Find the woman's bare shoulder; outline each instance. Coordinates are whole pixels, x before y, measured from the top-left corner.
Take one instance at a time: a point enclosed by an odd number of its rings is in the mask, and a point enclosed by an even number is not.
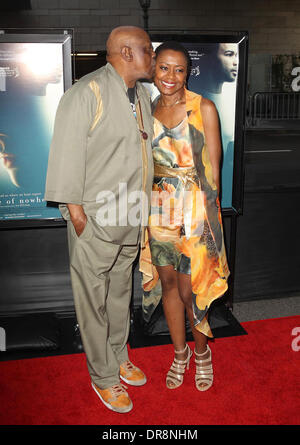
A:
[[[202,96],[200,104],[201,111],[207,112],[207,113],[211,112],[212,113],[216,111],[216,108],[214,102],[209,99],[206,98]]]

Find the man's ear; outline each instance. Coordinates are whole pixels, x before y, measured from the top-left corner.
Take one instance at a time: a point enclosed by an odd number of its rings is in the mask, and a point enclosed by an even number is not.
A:
[[[123,48],[122,46],[121,53],[122,57],[128,62],[131,62],[133,60],[133,56],[132,49],[128,46],[124,46]]]

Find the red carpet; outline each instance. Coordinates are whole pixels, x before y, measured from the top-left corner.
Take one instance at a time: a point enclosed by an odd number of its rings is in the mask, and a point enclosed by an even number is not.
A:
[[[139,388],[128,387],[134,405],[133,410],[127,414],[113,413],[103,406],[90,386],[84,354],[79,354],[1,362],[0,367],[0,425],[298,425],[300,420],[300,351],[293,350],[292,345],[300,347],[300,340],[291,334],[294,327],[300,327],[300,316],[242,323],[249,335],[217,339],[212,345],[215,380],[214,385],[208,392],[200,393],[194,388],[194,364],[193,360],[182,387],[174,391],[165,389],[165,375],[173,359],[172,345],[134,349],[130,351],[131,360],[144,369],[148,377],[148,384]]]

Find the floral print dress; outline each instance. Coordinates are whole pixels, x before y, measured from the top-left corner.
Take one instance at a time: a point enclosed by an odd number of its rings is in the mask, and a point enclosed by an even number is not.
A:
[[[213,301],[224,294],[228,288],[227,281],[229,274],[224,244],[221,214],[217,188],[213,180],[211,163],[206,145],[200,108],[201,96],[185,90],[187,115],[175,128],[168,128],[154,117],[154,137],[152,143],[154,166],[154,175],[148,231],[148,238],[141,252],[140,269],[143,274],[143,312],[145,321],[149,321],[161,298],[161,285],[156,266],[172,265],[178,272],[190,274],[193,296],[194,325],[196,329],[208,336],[213,337],[208,321],[208,310]]]

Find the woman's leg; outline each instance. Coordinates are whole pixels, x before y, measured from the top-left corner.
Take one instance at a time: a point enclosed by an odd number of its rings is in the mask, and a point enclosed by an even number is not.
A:
[[[156,266],[162,285],[162,300],[164,312],[175,351],[183,351],[186,345],[185,326],[185,307],[179,295],[177,273],[171,264],[167,266]],[[182,354],[176,354],[176,357],[181,360],[185,359],[187,355],[187,350]]]
[[[195,343],[195,353],[200,355],[196,355],[196,359],[207,360],[204,366],[211,366],[211,360],[208,360],[211,358],[210,351],[207,347],[207,336],[197,330],[194,326],[194,321],[192,303],[192,298],[191,277],[189,274],[178,273],[178,284],[179,294],[184,304],[190,324]],[[201,377],[198,386],[204,390],[206,386],[211,386],[211,383],[205,382],[201,382]]]
[[[190,348],[186,346],[185,323],[185,307],[179,295],[177,273],[172,266],[156,266],[159,274],[162,286],[162,299],[164,312],[167,322],[175,351],[175,358],[167,374],[166,380],[166,384],[169,389],[174,389],[179,387],[183,382],[185,370],[189,363],[191,354]]]
[[[179,294],[185,307],[190,324],[195,342],[195,351],[200,354],[206,351],[207,340],[207,336],[197,330],[194,326],[194,321],[192,303],[192,297],[191,278],[190,274],[178,273],[178,284]]]

